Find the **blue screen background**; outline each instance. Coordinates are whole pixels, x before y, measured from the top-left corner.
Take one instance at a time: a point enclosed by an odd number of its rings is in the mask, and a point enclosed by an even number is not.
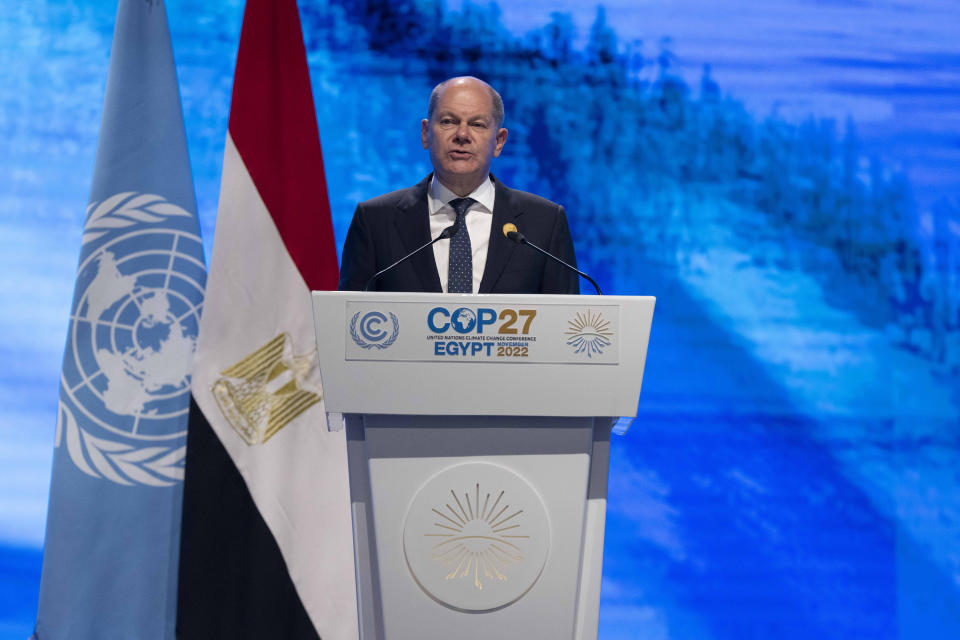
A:
[[[431,170],[418,135],[430,88],[445,77],[467,72],[488,79],[504,95],[509,140],[493,170],[506,184],[549,197],[568,208],[580,264],[608,293],[658,296],[638,421],[612,444],[600,638],[959,638],[960,634],[960,48],[960,8],[932,0],[813,1],[612,0],[601,7],[572,0],[481,3],[433,0],[301,0],[300,5],[338,245],[357,201],[415,183]],[[60,367],[99,127],[116,3],[38,0],[0,5],[0,533],[0,639],[29,636],[36,610]],[[206,255],[211,254],[233,70],[243,10],[241,1],[167,2]]]

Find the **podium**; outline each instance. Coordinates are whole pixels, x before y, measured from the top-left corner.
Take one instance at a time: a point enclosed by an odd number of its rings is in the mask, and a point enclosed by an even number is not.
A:
[[[346,428],[360,635],[362,639],[519,638],[593,638],[597,636],[610,435],[617,418],[635,417],[654,307],[653,297],[616,297],[333,292],[312,293],[324,400],[331,428]]]

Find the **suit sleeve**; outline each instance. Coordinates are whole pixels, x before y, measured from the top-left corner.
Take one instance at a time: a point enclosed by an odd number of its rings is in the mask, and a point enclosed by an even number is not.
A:
[[[541,291],[545,294],[565,294],[576,295],[580,293],[579,282],[579,276],[574,272],[551,260],[548,260],[545,268]],[[577,263],[573,244],[566,215],[563,207],[558,205],[558,210],[551,235],[548,251],[572,266],[576,267]]]
[[[342,253],[342,262],[338,289],[342,291],[360,291],[364,289],[368,280],[375,272],[375,259],[373,247],[373,240],[366,222],[362,205],[357,206],[345,240]]]

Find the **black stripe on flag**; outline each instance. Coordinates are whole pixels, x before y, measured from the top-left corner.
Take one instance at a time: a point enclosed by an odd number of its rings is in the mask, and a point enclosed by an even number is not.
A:
[[[176,635],[181,640],[251,639],[320,640],[292,583],[278,545],[257,508],[240,473],[195,401],[191,397],[185,474]]]

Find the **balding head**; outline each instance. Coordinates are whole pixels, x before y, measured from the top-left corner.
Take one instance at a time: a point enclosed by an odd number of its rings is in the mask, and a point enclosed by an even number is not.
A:
[[[489,93],[491,100],[491,111],[496,127],[501,127],[504,120],[504,108],[502,99],[499,93],[491,86],[487,83],[473,76],[462,76],[448,79],[435,86],[430,95],[428,105],[427,120],[431,119],[442,94],[445,89],[452,86],[463,86],[473,84],[481,86]]]

